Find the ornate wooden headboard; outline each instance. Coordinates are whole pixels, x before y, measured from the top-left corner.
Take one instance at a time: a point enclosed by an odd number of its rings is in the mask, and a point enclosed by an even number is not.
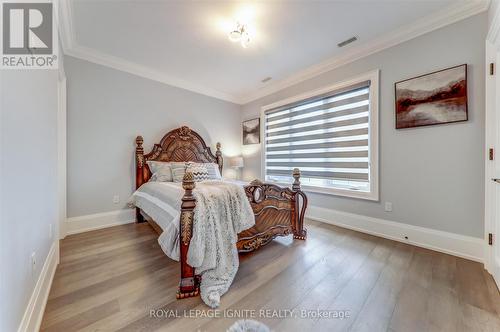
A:
[[[216,146],[217,150],[215,154],[212,154],[211,150],[200,135],[186,126],[182,126],[167,133],[162,139],[159,144],[155,144],[151,152],[144,155],[143,142],[143,137],[139,135],[136,139],[136,188],[138,188],[144,183],[148,181],[151,176],[151,173],[145,161],[185,162],[190,161],[204,163],[217,163],[220,171],[222,175],[223,160],[219,142]]]

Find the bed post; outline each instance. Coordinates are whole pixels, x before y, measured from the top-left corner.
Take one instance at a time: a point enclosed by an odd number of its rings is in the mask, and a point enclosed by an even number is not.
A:
[[[221,144],[219,141],[216,145],[216,157],[217,163],[219,167],[220,174],[222,175],[223,163],[223,161],[221,149]]]
[[[142,145],[143,143],[143,137],[141,136],[137,136],[136,139],[136,189],[137,189],[143,184],[144,180],[144,150]],[[137,223],[141,223],[145,221],[143,216],[141,215],[140,210],[139,208],[136,208],[136,221]]]
[[[295,213],[294,220],[295,220],[294,227],[294,238],[296,239],[305,240],[307,236],[307,231],[304,227],[304,219],[305,211],[307,207],[307,196],[301,191],[300,182],[300,171],[298,168],[294,168],[292,174],[294,181],[292,185],[292,190],[296,193],[295,198],[295,208],[294,215]],[[298,196],[302,197],[302,205],[300,208],[300,201],[298,198]]]
[[[180,252],[181,274],[181,278],[178,292],[177,293],[177,299],[181,299],[196,296],[199,294],[199,277],[195,275],[195,271],[194,268],[187,264],[187,256],[190,242],[192,235],[192,226],[194,214],[194,209],[196,205],[196,200],[192,193],[195,186],[194,178],[192,172],[186,172],[183,178],[182,186],[185,191],[184,195],[182,198],[180,222]]]
[[[300,176],[301,174],[299,168],[294,168],[292,174],[294,181],[292,185],[292,190],[295,191],[299,191],[300,189]]]

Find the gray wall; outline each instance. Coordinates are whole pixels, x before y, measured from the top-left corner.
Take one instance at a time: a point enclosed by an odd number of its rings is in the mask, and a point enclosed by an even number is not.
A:
[[[20,323],[52,243],[56,236],[57,218],[57,86],[58,71],[53,70],[0,70],[1,92],[1,125],[0,132],[1,140],[0,177],[2,182],[0,186],[1,196],[0,238],[1,270],[0,301],[2,305],[0,331],[16,331]],[[31,269],[31,252],[36,252],[37,265],[34,275]],[[49,234],[50,223],[53,231],[52,240]]]
[[[144,145],[147,152],[152,148],[153,143],[157,143],[167,131],[183,125],[188,125],[199,133],[214,150],[216,142],[222,142],[222,151],[226,157],[237,155],[240,151],[240,107],[236,105],[119,71],[66,56],[65,64],[68,86],[68,202],[68,217],[72,217],[123,209],[135,186],[134,152],[136,135],[144,136]],[[114,195],[120,195],[120,203],[114,205],[112,201]]]
[[[487,14],[483,13],[364,58],[243,106],[242,120],[258,117],[262,106],[302,93],[335,83],[374,69],[380,69],[380,202],[376,202],[319,194],[309,194],[311,205],[380,218],[440,230],[478,237],[483,237],[484,157],[484,94],[485,48],[484,43],[487,27]],[[418,75],[463,63],[469,64],[468,81],[469,121],[464,123],[443,125],[395,131],[394,114],[394,82]],[[247,180],[261,176],[260,147],[244,147],[245,161],[244,176]],[[384,201],[393,201],[393,212],[384,212]]]

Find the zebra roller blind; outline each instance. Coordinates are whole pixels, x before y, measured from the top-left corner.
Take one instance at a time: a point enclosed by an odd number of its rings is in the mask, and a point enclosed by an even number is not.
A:
[[[370,172],[369,154],[370,80],[361,83],[312,98],[265,111],[265,138],[266,142],[265,159],[266,181],[290,182],[292,169],[298,167],[301,171],[301,182],[306,185],[325,187],[338,187],[356,190],[369,190]]]

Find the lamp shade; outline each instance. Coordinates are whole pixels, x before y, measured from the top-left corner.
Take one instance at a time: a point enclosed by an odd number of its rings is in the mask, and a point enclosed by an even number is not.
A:
[[[237,168],[242,168],[244,166],[244,162],[242,157],[235,157],[231,158],[229,163],[230,165],[230,167]]]

